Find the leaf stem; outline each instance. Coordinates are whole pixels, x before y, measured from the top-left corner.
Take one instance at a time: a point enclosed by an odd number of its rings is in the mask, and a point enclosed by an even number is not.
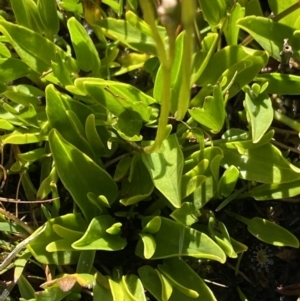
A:
[[[298,132],[300,132],[300,123],[290,118],[285,115],[278,112],[279,111],[274,110],[274,119],[281,122],[282,123],[297,131]]]
[[[161,147],[163,141],[166,137],[166,133],[167,129],[169,112],[170,111],[171,91],[171,69],[172,63],[174,59],[174,50],[170,43],[169,52],[169,56],[167,56],[167,52],[164,44],[156,26],[154,15],[153,7],[148,0],[141,0],[140,3],[144,16],[145,20],[149,25],[152,31],[153,38],[156,43],[157,53],[161,64],[163,79],[163,87],[161,103],[161,110],[158,123],[158,127],[155,142],[149,146],[144,147],[144,151],[147,153],[151,153],[157,150]]]

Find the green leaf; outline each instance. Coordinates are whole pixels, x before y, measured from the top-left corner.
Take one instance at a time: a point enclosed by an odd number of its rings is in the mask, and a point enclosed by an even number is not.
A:
[[[18,24],[28,28],[36,32],[41,33],[43,28],[40,18],[38,9],[35,1],[31,0],[11,0],[11,4],[14,14],[15,17]]]
[[[184,225],[189,226],[190,226],[198,221],[198,217],[202,215],[201,214],[200,211],[196,209],[193,203],[188,202],[184,202],[180,208],[174,210],[170,216],[176,221]]]
[[[178,297],[173,300],[180,300],[211,301],[216,301],[216,300],[212,292],[202,279],[198,275],[190,266],[181,259],[177,258],[164,259],[163,264],[158,265],[159,270],[170,280],[173,285],[174,291],[178,292]],[[171,296],[171,301],[174,299]]]
[[[147,217],[142,220],[142,226],[144,227],[153,219],[157,220],[160,219],[161,223],[159,230],[155,233],[151,233],[151,235],[154,239],[156,244],[154,255],[146,259],[157,259],[178,256],[191,256],[197,258],[205,258],[218,261],[224,263],[226,259],[225,253],[223,251],[216,243],[205,234],[201,232],[165,218],[156,216],[155,218]],[[143,243],[140,239],[136,248],[136,253],[139,257],[144,258],[144,248],[148,249],[149,245],[143,246]],[[145,234],[143,229],[143,235]]]
[[[115,174],[114,172],[114,177],[113,177],[116,182],[120,180],[125,176],[129,169],[132,161],[132,158],[128,155],[124,155],[118,163],[116,167]]]
[[[48,176],[42,180],[37,192],[37,199],[45,199],[53,190],[53,183],[57,183],[58,179],[58,177],[55,166],[53,167]]]
[[[19,128],[21,129],[16,130],[11,133],[2,136],[1,139],[3,144],[26,144],[42,142],[46,138],[42,137],[41,138],[40,132],[37,132],[36,129],[31,130],[25,129]]]
[[[113,298],[110,288],[109,284],[108,279],[99,272],[97,270],[95,277],[96,282],[94,286],[93,291],[94,296],[93,301],[97,301],[97,297],[101,296],[104,299],[102,300],[110,301],[114,301]]]
[[[259,142],[262,137],[268,130],[273,120],[273,109],[272,102],[270,98],[266,92],[262,93],[258,95],[254,95],[253,91],[246,91],[245,106],[246,111],[251,125],[251,128],[253,143]]]
[[[228,145],[222,144],[219,145],[222,149],[224,153],[224,157],[221,164],[226,168],[234,164],[239,170],[241,178],[251,181],[255,181],[268,184],[277,183],[288,183],[300,179],[300,170],[284,158],[281,153],[276,147],[269,143],[267,143],[259,147],[250,149],[238,150],[234,145],[226,144]]]
[[[239,32],[239,28],[236,25],[236,21],[245,16],[245,8],[241,6],[238,2],[233,3],[233,8],[231,8],[230,14],[227,18],[226,23],[224,30],[224,34],[228,45],[237,45],[238,41]]]
[[[162,284],[160,278],[156,272],[151,266],[145,265],[138,269],[138,273],[141,279],[143,285],[157,300],[162,301],[166,301],[162,299]]]
[[[147,198],[152,192],[154,188],[150,175],[142,160],[140,158],[135,164],[133,173],[131,177],[127,179],[123,180],[122,184],[121,195],[120,203],[126,206],[134,204],[143,200]]]
[[[156,55],[156,45],[152,37],[146,35],[142,32],[134,27],[127,21],[119,19],[119,20],[112,18],[108,17],[99,21],[93,25],[94,28],[99,30],[106,36],[111,39],[119,41],[124,45],[136,51],[144,53],[150,53]]]
[[[204,182],[198,187],[195,190],[192,194],[185,199],[185,200],[193,203],[197,209],[202,208],[206,203],[212,199],[215,194],[217,190],[217,184],[219,180],[219,174],[220,162],[223,157],[223,153],[220,147],[207,147],[200,151],[195,152],[186,159],[185,166],[185,170],[188,170],[203,160],[209,160],[209,168],[206,169],[203,174],[206,178]]]
[[[135,70],[139,68],[143,68],[145,63],[153,56],[147,54],[143,54],[131,52],[129,53],[125,53],[122,55],[118,57],[118,62],[120,65],[120,69],[116,70],[117,71],[112,70],[112,73],[116,76],[123,75],[121,74],[127,73],[133,70]]]
[[[112,295],[114,301],[120,300],[124,300],[124,295],[121,284],[116,281],[115,281],[112,279],[108,279]]]
[[[275,223],[262,218],[256,217],[252,218],[251,220],[236,214],[229,212],[228,213],[247,225],[248,231],[254,236],[263,242],[271,244],[275,246],[288,246],[296,248],[299,248],[299,242],[297,238],[290,232],[286,229]]]
[[[272,56],[277,60],[280,61],[280,53],[282,49],[283,45],[284,39],[289,39],[290,43],[293,35],[293,29],[288,26],[274,21],[270,18],[253,16],[248,16],[237,21],[237,25],[241,28],[249,33],[261,46],[265,50]]]
[[[226,227],[225,224],[217,220],[215,217],[212,216],[209,218],[208,229],[210,235],[223,250],[229,258],[237,258],[237,255],[231,243],[231,239],[228,232]]]
[[[74,241],[72,239],[73,235],[70,239],[64,239],[64,244],[61,243],[66,251],[50,252],[46,252],[46,247],[51,243],[62,240],[62,237],[57,234],[53,229],[53,225],[59,225],[66,229],[69,229],[83,234],[88,225],[86,221],[82,218],[81,214],[69,214],[51,219],[45,224],[46,229],[42,234],[41,232],[39,239],[34,240],[27,245],[28,250],[29,250],[38,262],[45,264],[55,264],[60,265],[73,264],[77,263],[80,253],[72,249],[71,245]]]
[[[51,69],[51,61],[55,61],[57,52],[59,53],[61,58],[64,60],[66,65],[71,72],[78,72],[76,64],[73,58],[69,57],[63,50],[36,32],[22,26],[16,25],[12,23],[5,21],[0,21],[0,29],[3,34],[7,37],[14,48],[24,63],[26,63],[28,66],[41,75]],[[47,79],[51,79],[51,74],[49,78],[47,75]]]
[[[29,75],[30,71],[30,68],[22,61],[18,59],[12,58],[0,58],[0,69],[1,67],[0,79],[1,83],[8,83],[15,80],[25,76]]]
[[[73,80],[69,71],[68,70],[64,60],[63,59],[60,54],[61,53],[56,53],[56,56],[55,61],[51,61],[51,66],[53,74],[56,78],[58,81],[57,85],[64,86],[72,84],[73,84]]]
[[[92,70],[92,75],[96,77],[100,76],[100,70],[101,64],[98,53],[93,42],[83,26],[73,17],[68,20],[67,25],[70,33],[71,39],[74,49],[79,68],[84,71],[87,72]]]
[[[104,155],[106,150],[106,149],[100,137],[96,127],[95,115],[93,114],[92,114],[87,117],[85,125],[85,135],[87,140],[92,148],[94,153],[100,155]]]
[[[273,0],[268,0],[268,4],[269,4],[271,10],[275,16],[277,15],[291,6],[297,3],[297,0],[287,0],[283,1]],[[299,14],[298,10],[293,10],[295,11],[291,12],[284,17],[279,20],[279,24],[280,23],[287,25],[293,28],[298,19],[299,15]]]
[[[22,274],[21,274],[18,280],[18,285],[22,298],[27,299],[27,300],[35,297],[35,290],[24,275]]]
[[[74,146],[66,141],[56,130],[52,130],[49,135],[49,140],[50,146],[58,174],[66,189],[68,189],[74,200],[80,208],[85,216],[88,220],[94,217],[97,213],[95,206],[90,203],[86,195],[90,192],[97,196],[104,195],[111,205],[117,198],[117,186],[108,173],[100,167],[90,158]]]
[[[207,178],[204,174],[208,167],[210,162],[206,159],[205,159],[201,161],[200,161],[197,165],[182,176],[182,199],[183,199],[188,196],[196,190]]]
[[[86,231],[84,235],[78,240],[73,243],[72,247],[77,250],[99,250],[114,251],[123,249],[126,245],[126,241],[118,235],[108,233],[107,231],[115,222],[111,216],[107,215],[104,215],[93,218]]]
[[[126,300],[131,301],[146,301],[146,297],[144,291],[141,281],[137,276],[133,274],[128,274],[130,275],[122,276],[122,284],[126,298]]]
[[[158,190],[163,194],[174,207],[180,208],[181,204],[181,180],[183,165],[183,155],[179,144],[176,135],[171,135],[166,139],[164,140],[163,145],[164,151],[161,153],[142,154],[142,159],[148,170],[151,176],[153,183]]]
[[[72,86],[68,86],[68,90],[77,94],[88,95],[94,99],[95,103],[98,103],[116,116],[118,116],[117,124],[115,126],[119,134],[123,139],[131,141],[138,141],[143,138],[139,134],[143,121],[146,122],[150,121],[151,110],[148,106],[156,101],[152,97],[148,96],[138,89],[128,84],[121,83],[99,79],[87,78],[75,80],[75,87]]]
[[[5,58],[11,58],[11,53],[9,49],[2,43],[0,43],[0,56],[4,57]]]
[[[19,85],[17,86],[9,86],[5,92],[4,93],[5,96],[14,102],[21,104],[24,106],[33,105],[36,110],[38,114],[44,114],[44,109],[41,105],[40,97],[41,98],[45,96],[45,92],[33,86],[29,85]]]
[[[200,6],[206,20],[209,24],[209,25],[213,27],[218,26],[221,22],[226,16],[226,4],[224,0],[217,0],[213,2],[212,1],[204,0],[198,0]]]
[[[218,189],[218,197],[221,198],[223,197],[221,196],[228,197],[233,191],[235,186],[238,179],[239,174],[239,170],[233,165],[232,165],[227,169],[226,169],[219,181],[217,191]]]
[[[57,8],[56,1],[54,0],[48,0],[46,1],[42,0],[38,0],[37,5],[39,15],[44,28],[44,33],[45,31],[46,36],[52,40],[54,36],[58,33],[60,25],[59,22]]]
[[[189,110],[190,115],[198,122],[208,128],[214,133],[220,132],[223,126],[225,119],[225,104],[222,91],[219,84],[214,87],[213,93],[213,97],[207,97],[204,103],[203,108],[199,108],[195,107]]]
[[[291,182],[280,184],[264,184],[254,187],[247,195],[248,197],[248,195],[259,201],[278,199],[291,198],[300,194],[300,191],[299,180]]]
[[[289,74],[273,73],[269,73],[271,74],[261,74],[256,77],[255,80],[261,84],[267,82],[268,84],[267,88],[266,88],[265,92],[269,94],[293,95],[298,95],[300,92],[300,76]]]
[[[268,61],[268,56],[266,52],[236,45],[232,46],[228,46],[213,54],[206,67],[197,81],[197,85],[204,87],[191,101],[191,107],[196,107],[201,106],[205,97],[211,94],[212,89],[208,89],[206,86],[214,83],[221,82],[224,76],[229,81],[234,78],[234,82],[229,89],[229,98],[238,93],[242,87],[252,81],[265,65]]]
[[[78,15],[82,15],[83,12],[82,3],[78,3],[77,1],[71,0],[62,0],[59,5],[65,10],[71,12],[77,13]]]
[[[95,155],[91,147],[76,127],[72,118],[68,116],[67,112],[67,108],[63,100],[63,95],[56,90],[53,85],[48,85],[46,89],[46,111],[49,122],[52,128],[56,129],[67,141],[71,143],[92,158],[95,158]],[[76,118],[78,116],[75,114]]]

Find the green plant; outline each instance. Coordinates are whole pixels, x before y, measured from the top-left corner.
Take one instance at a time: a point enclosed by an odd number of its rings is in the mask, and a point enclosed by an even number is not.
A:
[[[231,237],[224,216],[234,224],[238,220],[246,224],[250,234],[269,244],[299,248],[299,240],[284,227],[259,217],[249,219],[234,211],[233,201],[253,198],[259,201],[292,197],[299,194],[300,169],[286,158],[276,145],[275,130],[269,128],[275,119],[299,131],[300,123],[274,110],[270,94],[299,94],[299,76],[275,72],[264,74],[259,72],[268,64],[270,56],[281,62],[280,52],[286,38],[293,49],[293,65],[299,58],[297,19],[293,13],[283,14],[275,19],[260,16],[259,1],[184,1],[165,8],[169,1],[117,1],[62,0],[57,4],[55,0],[10,0],[15,22],[2,17],[0,21],[1,91],[0,115],[2,167],[9,148],[13,150],[14,162],[9,167],[9,175],[19,174],[22,188],[43,231],[34,233],[31,227],[2,210],[0,229],[8,240],[11,233],[19,232],[32,235],[26,251],[14,262],[2,269],[1,274],[14,267],[20,294],[24,300],[47,300],[80,299],[84,293],[92,295],[94,300],[145,300],[151,295],[157,300],[217,300],[212,291],[185,258],[214,260],[222,264],[228,258],[237,258],[237,271],[243,253],[249,247]],[[38,267],[49,265],[49,276],[42,286],[44,290],[36,292],[22,272],[32,255]],[[147,71],[147,80],[153,79],[153,87],[146,90],[121,81],[120,77],[142,67]],[[238,121],[235,126],[227,109],[232,99],[238,99],[239,94],[243,103],[235,117]],[[268,1],[277,16],[294,3],[277,1]],[[40,211],[33,207],[36,199],[45,200]],[[97,250],[116,263],[106,264]],[[238,44],[248,32],[257,43],[248,38]],[[2,179],[6,178],[6,168],[2,168]],[[116,259],[114,254],[120,254],[121,262]],[[244,295],[238,286],[239,297]],[[46,202],[50,194],[53,202]],[[221,43],[224,35],[227,45]],[[198,7],[203,13],[195,13]],[[226,205],[230,210],[222,210]]]

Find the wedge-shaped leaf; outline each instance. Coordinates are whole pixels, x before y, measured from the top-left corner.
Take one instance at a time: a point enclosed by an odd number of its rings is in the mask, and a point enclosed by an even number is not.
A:
[[[185,263],[182,259],[176,258],[164,259],[163,264],[157,265],[162,274],[166,276],[169,279],[173,286],[174,292],[178,290],[179,295],[183,296],[182,300],[188,300],[205,301],[203,300],[211,301],[216,300],[212,292],[205,283],[189,265]],[[177,298],[173,301],[181,299]],[[172,296],[170,300],[173,300]],[[184,298],[188,296],[190,298]]]
[[[47,99],[46,107],[46,111],[49,122],[51,127],[55,129],[69,142],[91,157],[95,159],[95,155],[91,147],[80,132],[79,133],[78,128],[81,128],[83,125],[76,126],[73,121],[71,116],[67,114],[67,108],[63,100],[63,96],[55,89],[53,85],[48,85],[46,89],[46,101]],[[76,114],[75,113],[76,119],[78,119]]]
[[[255,96],[253,92],[250,91],[246,92],[245,105],[247,115],[250,120],[253,143],[257,143],[268,130],[273,120],[273,115],[274,115],[273,111],[272,102],[270,98],[266,92],[262,93],[256,96]]]
[[[41,137],[41,136],[40,132],[35,129],[31,129],[31,130],[19,128],[20,129],[16,130],[11,133],[1,136],[2,143],[5,144],[26,144],[42,142],[42,141],[46,140],[45,137]]]
[[[40,114],[44,114],[44,109],[45,108],[41,107],[41,103],[39,99],[45,96],[45,92],[33,86],[29,85],[19,85],[17,86],[9,86],[7,90],[5,91],[4,95],[11,100],[16,103],[21,104],[24,106],[33,105],[37,112],[43,112]]]
[[[273,245],[282,247],[283,246],[287,246],[297,248],[299,248],[299,242],[297,238],[290,232],[286,229],[275,223],[262,218],[256,217],[252,218],[251,220],[246,218],[239,215],[230,213],[230,214],[236,218],[240,221],[246,224],[249,232],[257,238],[262,241]]]
[[[30,104],[26,106],[20,105],[16,105],[12,103],[8,104],[9,103],[1,103],[0,105],[2,105],[5,110],[13,115],[16,119],[20,120],[23,124],[25,126],[29,128],[34,128],[39,130],[40,128],[37,118],[37,114],[36,110],[33,105]]]
[[[55,61],[56,53],[59,53],[61,57],[65,61],[66,65],[71,72],[78,72],[76,64],[73,58],[67,56],[67,54],[60,48],[36,32],[22,26],[16,25],[12,23],[4,21],[0,21],[0,31],[7,37],[14,48],[22,60],[26,64],[35,71],[41,74],[50,70],[51,66],[51,61]]]
[[[237,25],[241,28],[249,33],[262,47],[266,51],[277,60],[280,61],[280,53],[282,49],[283,45],[284,39],[289,39],[289,43],[293,35],[294,28],[274,21],[270,18],[253,16],[249,16],[238,20]]]
[[[291,182],[280,184],[264,184],[253,188],[247,195],[248,197],[248,195],[259,201],[262,201],[276,199],[290,198],[296,196],[300,194],[300,182],[299,180]]]
[[[235,252],[238,254],[244,252],[248,250],[248,246],[247,246],[236,240],[232,238],[230,238],[230,241],[233,247]]]
[[[158,217],[150,218],[152,217],[147,217],[142,220],[142,226],[144,227],[153,219],[161,219],[161,225],[159,229],[156,233],[151,233],[151,236],[154,238],[156,245],[155,251],[151,259],[164,258],[178,256],[190,256],[198,258],[205,258],[215,260],[224,263],[226,258],[225,254],[221,248],[211,239],[205,234],[201,232],[165,218]],[[143,241],[139,239],[136,249],[136,254],[145,259]]]
[[[227,17],[226,24],[224,30],[224,34],[228,45],[236,45],[238,41],[239,29],[236,25],[237,20],[245,16],[245,7],[243,7],[237,2],[235,2],[232,7],[229,16]]]
[[[8,83],[17,79],[27,76],[30,72],[30,68],[22,61],[18,59],[12,58],[1,58],[0,61],[0,66],[1,70],[0,77],[0,82],[3,83]]]
[[[144,66],[144,65],[152,56],[148,54],[144,54],[134,52],[128,53],[127,53],[117,58],[119,59],[117,60],[120,65],[120,69],[114,69],[110,72],[116,76],[124,74],[136,69],[145,67]],[[113,67],[112,64],[111,67]]]
[[[18,25],[21,25],[30,29],[31,29],[36,32],[41,33],[43,28],[40,18],[38,9],[37,8],[36,2],[32,0],[13,0],[10,2]]]
[[[208,128],[214,133],[220,132],[223,126],[225,119],[225,104],[222,91],[220,85],[215,85],[213,92],[213,97],[207,97],[204,102],[203,108],[197,108],[195,107],[188,111],[194,119],[201,124]]]
[[[150,53],[156,55],[156,45],[152,37],[148,36],[133,26],[127,21],[123,20],[119,20],[112,18],[106,18],[99,21],[93,25],[94,28],[99,30],[106,36],[111,39],[119,41],[124,45],[136,51],[144,53]]]
[[[144,20],[140,18],[130,10],[129,9],[126,13],[126,20],[134,27],[139,31],[144,34],[150,37],[153,35],[152,30],[149,24],[144,21]],[[166,35],[166,29],[162,26],[158,26],[157,28],[162,35]]]
[[[132,141],[137,141],[142,139],[139,133],[143,122],[147,122],[150,120],[151,110],[148,106],[156,101],[131,85],[111,81],[107,81],[100,79],[85,78],[83,79],[79,79],[75,81],[75,87],[71,86],[68,86],[68,90],[75,94],[88,95],[96,102],[113,114],[118,117],[116,127],[120,136],[124,139]]]
[[[165,301],[162,296],[162,285],[161,280],[158,274],[155,269],[150,266],[146,265],[145,265],[138,269],[138,273],[142,282],[143,286],[158,300],[161,301]]]
[[[73,0],[62,0],[59,5],[65,10],[71,12],[73,12],[79,15],[82,15],[83,11],[82,3],[79,3]]]
[[[60,53],[56,53],[56,57],[55,61],[51,61],[51,67],[53,74],[57,80],[57,84],[61,86],[65,86],[68,85],[73,84],[73,81],[72,76],[68,70],[66,65],[65,62],[60,55]]]
[[[271,94],[297,95],[300,93],[300,76],[289,74],[273,73],[269,73],[271,74],[262,74],[258,75],[255,79],[256,82],[263,83],[268,82],[268,85],[265,91],[266,93]]]
[[[211,33],[204,37],[204,38],[201,42],[202,49],[201,50],[196,52],[193,59],[193,72],[191,78],[192,78],[191,83],[195,83],[202,74],[210,60],[216,48],[218,39],[218,34],[215,33]]]
[[[97,77],[99,75],[101,64],[98,52],[97,51],[93,42],[83,26],[73,17],[68,20],[67,24],[70,34],[72,43],[76,54],[76,58],[78,63],[79,68],[85,72],[92,71],[93,76]]]
[[[95,284],[93,290],[94,296],[100,296],[104,299],[102,300],[113,301],[114,301],[113,298],[110,288],[109,282],[108,279],[99,272],[97,272],[95,276],[96,283]],[[95,298],[94,300],[96,301]]]
[[[209,24],[209,25],[213,27],[217,26],[221,23],[222,19],[226,17],[226,1],[224,0],[217,0],[213,2],[212,1],[202,0],[198,0],[199,3],[202,11],[206,20]]]
[[[202,160],[209,160],[209,168],[205,169],[203,176],[206,177],[205,181],[198,187],[194,191],[191,195],[188,196],[185,200],[193,203],[196,208],[198,209],[202,208],[205,204],[213,198],[217,191],[217,184],[219,180],[219,176],[220,162],[223,157],[223,153],[220,147],[207,147],[203,150],[197,151],[190,156],[186,159],[185,170],[189,168],[193,168],[194,164]]]
[[[104,95],[115,94],[115,97],[120,98],[126,98],[124,105],[131,101],[132,103],[139,102],[149,105],[155,103],[156,101],[154,98],[144,93],[137,88],[129,84],[113,81],[106,80],[95,78],[79,78],[74,81],[74,86],[66,86],[67,90],[75,94],[85,96],[89,94],[86,87],[91,86],[100,86],[107,94]],[[99,98],[95,98],[98,99],[97,103],[99,102]]]
[[[3,44],[5,43],[0,43],[0,56],[4,58],[11,58],[11,53],[9,49]]]
[[[218,197],[220,198],[223,196],[227,197],[228,196],[233,192],[235,185],[238,179],[239,174],[239,170],[233,165],[232,165],[226,170],[225,171],[220,179],[220,180],[218,184]]]
[[[181,204],[181,180],[183,165],[183,155],[179,144],[176,135],[171,135],[166,139],[164,140],[163,145],[164,151],[161,153],[142,154],[143,161],[147,168],[150,174],[155,187],[161,192],[174,207],[179,208]]]
[[[38,0],[37,5],[39,15],[44,28],[44,31],[47,37],[51,39],[58,33],[60,25],[59,22],[58,14],[57,9],[57,5],[55,0],[47,0],[49,1]]]
[[[59,177],[72,196],[74,200],[82,211],[84,215],[88,220],[94,217],[97,213],[96,207],[91,203],[87,197],[88,193],[92,193],[97,196],[103,195],[108,201],[110,205],[115,201],[118,193],[117,186],[108,173],[98,165],[89,157],[74,146],[66,141],[56,130],[52,130],[49,135],[49,141],[51,150]]]
[[[237,256],[231,243],[231,239],[225,225],[221,222],[216,219],[216,218],[212,216],[209,218],[208,229],[210,235],[215,241],[223,250],[226,254],[227,255],[232,258],[237,258]]]
[[[108,279],[111,291],[113,301],[122,300],[124,300],[124,295],[122,287],[119,281],[114,280],[109,278],[110,279]]]
[[[24,267],[25,269],[25,264],[27,263],[30,258],[30,254],[28,251],[27,254],[22,254],[22,257],[17,259],[15,262],[16,267],[15,270],[14,277],[14,281],[17,281],[18,287],[22,298],[27,299],[34,299],[35,297],[35,290],[27,279],[23,273]],[[3,298],[3,300],[7,298],[9,294],[9,290],[4,290],[1,295],[1,298]],[[16,273],[16,269],[19,269],[18,274]],[[4,298],[6,292],[7,296],[5,297]]]
[[[188,202],[184,202],[180,208],[174,210],[170,216],[176,221],[183,224],[183,225],[190,226],[198,221],[198,217],[201,215],[200,211],[196,209],[193,203]]]
[[[86,231],[84,235],[78,240],[72,244],[72,247],[77,250],[99,250],[114,251],[123,249],[126,245],[126,241],[117,234],[111,234],[106,230],[110,228],[114,225],[115,221],[111,216],[107,215],[104,215],[93,218]]]
[[[254,50],[250,48],[234,45],[225,47],[221,50],[213,54],[211,58],[207,64],[205,69],[197,80],[197,84],[204,87],[207,85],[221,81],[222,77],[226,77],[228,81],[231,81],[236,71],[238,71],[234,79],[234,83],[229,90],[229,97],[231,97],[238,93],[242,87],[252,81],[255,77],[266,64],[268,60],[268,54],[264,51]],[[205,93],[200,91],[192,100],[190,107],[202,105],[204,97],[211,94],[206,94],[202,96]]]
[[[122,186],[121,194],[122,197],[120,201],[125,206],[131,205],[141,201],[148,197],[152,192],[154,188],[149,172],[141,159],[135,164],[133,173],[130,180],[129,178],[123,181]]]
[[[40,234],[39,240],[34,240],[26,246],[36,259],[39,262],[45,264],[55,264],[60,265],[73,264],[77,263],[78,258],[80,254],[73,249],[72,249],[71,245],[74,241],[70,235],[70,239],[65,238],[63,248],[64,246],[64,251],[51,252],[47,252],[46,249],[47,245],[56,241],[62,240],[62,237],[57,234],[53,229],[53,225],[59,225],[63,228],[71,230],[83,234],[89,224],[82,218],[80,214],[69,214],[49,220],[46,224],[46,228],[44,232]]]
[[[126,155],[125,157],[124,155],[118,163],[115,171],[114,178],[115,181],[118,181],[124,177],[128,171],[130,167],[132,160],[132,159],[130,156]]]
[[[237,148],[240,153],[243,154],[246,149],[252,149],[260,147],[270,142],[276,132],[273,130],[268,131],[260,140],[259,142],[255,143],[253,143],[251,136],[249,133],[235,129],[231,129],[224,133],[223,137],[225,142],[226,140],[225,145],[230,148]],[[234,133],[236,132],[237,134]]]
[[[285,159],[281,153],[276,147],[269,143],[268,143],[256,148],[240,150],[235,147],[234,144],[223,144],[219,145],[224,153],[224,157],[220,164],[227,168],[232,165],[235,165],[239,170],[241,178],[268,184],[275,184],[292,182],[300,178],[300,169],[295,166]]]
[[[131,275],[122,276],[122,286],[124,290],[125,298],[125,300],[132,301],[146,301],[146,297],[145,295],[143,286],[140,279],[135,275],[133,274],[129,274]]]

